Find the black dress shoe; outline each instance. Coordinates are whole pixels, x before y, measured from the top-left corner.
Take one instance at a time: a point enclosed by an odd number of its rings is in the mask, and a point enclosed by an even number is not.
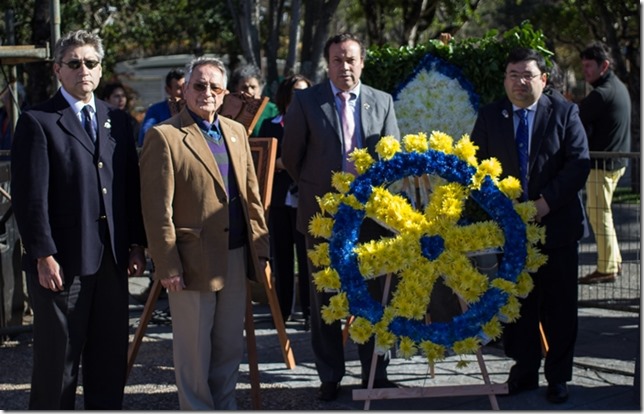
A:
[[[374,379],[373,389],[374,388],[398,388],[397,384],[391,381],[386,378],[382,379]],[[362,388],[368,388],[368,380],[362,380]]]
[[[547,390],[547,400],[552,403],[557,404],[563,403],[567,401],[569,396],[568,389],[566,383],[549,383]]]
[[[538,381],[531,381],[508,379],[506,382],[508,386],[508,395],[515,395],[525,391],[533,390],[538,388]]]
[[[318,399],[324,401],[332,401],[336,399],[340,391],[341,387],[339,382],[322,382],[319,391],[318,395]]]

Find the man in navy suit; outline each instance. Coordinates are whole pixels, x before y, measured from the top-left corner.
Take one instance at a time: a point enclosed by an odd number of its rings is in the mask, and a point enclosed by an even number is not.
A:
[[[145,267],[144,246],[146,242],[140,206],[138,161],[130,124],[125,112],[111,108],[93,95],[102,75],[101,62],[105,54],[101,39],[96,35],[80,30],[65,35],[57,42],[54,52],[54,71],[62,86],[51,99],[23,113],[18,122],[12,147],[11,178],[12,203],[23,246],[23,268],[26,273],[28,289],[34,313],[33,338],[34,356],[29,410],[74,410],[79,364],[82,358],[84,409],[121,409],[126,378],[128,335],[128,274],[142,274]]]
[[[512,176],[527,181],[526,200],[534,202],[537,212],[536,220],[546,228],[546,241],[540,248],[549,259],[533,276],[534,288],[526,298],[521,301],[521,315],[517,322],[505,326],[504,343],[506,354],[515,360],[507,382],[511,394],[538,388],[542,353],[539,332],[539,321],[543,326],[549,347],[545,360],[544,371],[548,383],[547,398],[551,403],[562,403],[568,399],[567,382],[571,380],[574,349],[577,333],[577,301],[578,243],[586,228],[586,221],[580,194],[590,170],[588,144],[577,105],[542,94],[547,80],[547,68],[544,58],[533,49],[517,48],[510,52],[506,62],[504,85],[507,97],[481,109],[471,135],[472,140],[479,148],[477,155],[479,159],[497,158],[503,167],[503,177]],[[527,174],[522,177],[515,135],[520,122],[518,112],[522,109],[527,110],[529,155],[526,161]]]
[[[367,148],[371,155],[376,159],[375,144],[384,136],[400,137],[392,96],[386,93],[362,84],[360,80],[366,54],[366,50],[358,38],[348,32],[331,37],[325,45],[324,53],[328,66],[328,80],[305,90],[295,92],[284,119],[285,126],[282,145],[282,161],[288,172],[297,184],[299,193],[296,229],[306,235],[307,248],[312,249],[321,240],[313,238],[308,232],[309,221],[320,209],[315,198],[332,191],[331,176],[334,171],[352,171],[352,166],[346,157],[354,148]],[[345,362],[340,321],[328,325],[321,318],[320,312],[323,306],[327,305],[332,294],[317,291],[311,278],[311,326],[312,342],[318,374],[322,383],[319,395],[320,400],[335,400],[340,388],[340,382],[345,373]],[[363,386],[367,385],[374,343],[373,339],[366,344],[358,346],[362,369]],[[387,356],[380,355],[376,369],[374,387],[379,388],[396,386],[386,378]],[[361,239],[370,239],[379,236],[378,229],[373,221],[365,221],[361,234]],[[343,106],[340,96],[342,92],[347,93],[350,115],[343,124],[341,113]],[[369,282],[376,300],[382,299],[381,277]],[[353,142],[343,130],[348,123],[353,125]],[[309,276],[318,271],[309,260]]]

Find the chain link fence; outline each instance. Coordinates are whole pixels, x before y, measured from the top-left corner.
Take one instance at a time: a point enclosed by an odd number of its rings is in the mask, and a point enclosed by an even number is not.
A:
[[[640,153],[617,153],[591,152],[591,159],[605,158],[608,171],[616,158],[628,158],[628,165],[624,174],[619,181],[613,197],[612,208],[613,221],[622,259],[621,271],[613,283],[602,283],[587,285],[579,284],[579,305],[587,307],[599,307],[620,310],[639,312],[641,295],[641,225],[640,180]],[[593,230],[589,224],[588,235],[582,239],[580,245],[580,256],[579,277],[596,271],[597,266],[597,246]],[[584,205],[587,199],[586,189],[582,193]],[[600,185],[590,181],[588,185]]]

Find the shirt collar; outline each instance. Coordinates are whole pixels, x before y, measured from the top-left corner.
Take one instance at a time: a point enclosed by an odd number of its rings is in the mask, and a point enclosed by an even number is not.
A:
[[[219,116],[215,115],[215,119],[213,123],[211,123],[202,118],[198,115],[189,109],[187,109],[189,113],[201,130],[207,133],[208,131],[212,130],[219,131],[219,122],[218,117]]]
[[[532,112],[536,111],[536,108],[538,104],[538,100],[531,105],[525,108],[521,108],[513,104],[512,106],[513,108],[513,113],[516,113],[516,111],[522,109],[526,109],[530,112]]]
[[[69,104],[74,110],[75,114],[79,114],[83,108],[87,105],[91,106],[94,113],[96,113],[95,98],[93,94],[89,103],[86,103],[82,101],[77,99],[67,92],[64,87],[61,86],[60,90],[62,95]]]
[[[352,89],[348,91],[346,92],[348,92],[355,96],[355,99],[358,99],[360,95],[361,83],[362,82],[358,82],[358,84]],[[329,81],[330,84],[332,89],[333,95],[337,98],[338,92],[343,92],[332,83],[334,82]]]

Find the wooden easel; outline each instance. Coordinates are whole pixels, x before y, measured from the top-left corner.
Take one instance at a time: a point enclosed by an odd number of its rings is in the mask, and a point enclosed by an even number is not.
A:
[[[369,410],[371,400],[388,399],[398,399],[419,398],[453,396],[488,395],[493,410],[499,410],[498,402],[496,398],[496,394],[508,394],[508,384],[492,384],[480,349],[476,353],[477,359],[485,385],[466,385],[423,387],[393,388],[384,388],[374,389],[373,386],[375,375],[377,359],[377,355],[374,348],[368,382],[367,389],[357,389],[353,390],[353,400],[365,400],[364,410]],[[386,300],[388,296],[391,284],[391,274],[387,274],[382,301],[383,306],[386,305]],[[459,300],[462,312],[467,311],[467,305],[461,300]]]
[[[277,141],[275,138],[257,138],[250,140],[250,144],[260,188],[260,195],[268,218],[268,209],[271,197]],[[258,364],[250,284],[248,281],[245,324],[251,393],[252,409],[261,409]],[[281,345],[282,352],[287,368],[292,369],[296,366],[291,345],[286,332],[282,314],[272,281],[270,265],[267,264],[264,274],[264,279],[263,283],[267,296],[276,331]],[[130,373],[162,287],[159,281],[155,280],[148,296],[140,321],[128,350],[127,377]]]

